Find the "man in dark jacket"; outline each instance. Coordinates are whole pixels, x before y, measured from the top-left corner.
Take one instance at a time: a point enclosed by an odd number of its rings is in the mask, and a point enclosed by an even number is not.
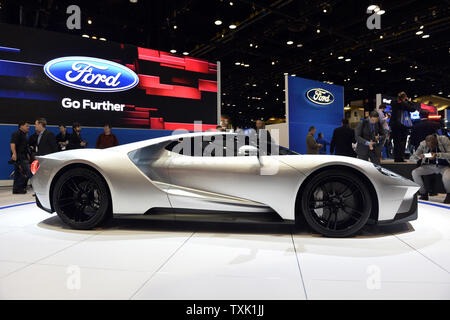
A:
[[[410,142],[413,146],[416,151],[420,143],[425,140],[426,137],[430,135],[436,134],[440,128],[440,123],[434,120],[428,119],[428,113],[424,112],[420,112],[420,121],[416,122],[413,126],[410,138]]]
[[[41,156],[56,152],[58,151],[55,135],[51,131],[47,130],[46,125],[47,127],[47,122],[45,118],[40,118],[35,121],[35,129],[38,136],[36,146],[36,155]]]
[[[349,127],[349,123],[347,119],[342,119],[342,126],[335,129],[333,133],[332,139],[330,143],[330,154],[340,155],[343,156],[356,157],[356,155],[351,144],[356,142],[355,135],[355,131]]]
[[[394,149],[394,162],[404,162],[405,149],[406,145],[406,141],[409,127],[405,125],[404,121],[402,121],[402,116],[405,111],[410,112],[416,111],[415,105],[407,96],[405,92],[399,92],[397,101],[392,101],[391,105],[392,109],[390,122],[391,130],[392,130],[391,135],[393,139]]]
[[[79,123],[75,122],[72,126],[72,134],[69,136],[68,141],[67,150],[84,148],[87,146],[87,142],[82,139],[81,134],[81,127]]]
[[[25,121],[18,123],[19,127],[17,131],[12,134],[10,142],[11,154],[11,160],[14,164],[15,168],[14,173],[13,194],[25,194],[28,180],[31,176],[29,159],[28,148],[27,136],[29,129],[29,124]]]
[[[369,119],[365,119],[361,121],[355,131],[355,134],[357,142],[356,152],[359,159],[368,160],[370,159],[372,163],[379,164],[380,162],[379,153],[377,148],[380,148],[380,144],[384,141],[385,137],[385,131],[381,126],[379,120],[379,115],[377,111],[372,111],[369,116]]]
[[[63,151],[65,150],[68,143],[69,134],[67,132],[65,125],[61,124],[59,126],[60,133],[56,135],[56,141],[58,145],[58,151]]]

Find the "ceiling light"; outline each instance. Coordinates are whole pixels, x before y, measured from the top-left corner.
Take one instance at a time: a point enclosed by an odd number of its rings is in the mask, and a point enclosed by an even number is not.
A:
[[[244,67],[249,67],[251,65],[248,64],[244,64]]]
[[[350,60],[352,59],[348,58],[344,60],[347,62],[352,61]]]
[[[92,20],[90,19],[88,19],[87,22],[88,24],[92,24]]]
[[[382,69],[381,72],[386,72],[387,70],[386,69]]]
[[[97,37],[95,36],[90,37],[93,39],[97,39]]]
[[[428,38],[431,36],[427,34],[428,35],[423,35],[422,38],[425,38],[423,39]]]
[[[256,84],[252,84],[253,88],[254,87],[258,86]]]
[[[378,71],[382,69],[378,67],[374,69],[376,70],[377,71]]]
[[[343,56],[339,56],[338,59],[343,59],[344,57]]]
[[[185,51],[184,50],[183,55],[187,56],[185,55],[189,55],[189,52]]]
[[[439,94],[443,94],[443,92],[441,91],[439,92],[437,93]]]
[[[89,38],[89,35],[85,34],[83,34],[82,37],[87,38]]]
[[[379,10],[375,12],[377,13],[375,14],[382,15],[385,13],[385,10]]]
[[[319,33],[322,31],[319,29],[317,29],[316,32]]]
[[[177,52],[175,49],[171,49],[170,52],[174,54]]]
[[[295,74],[290,75],[294,77],[297,75]]]
[[[250,43],[249,46],[252,47],[253,47],[253,43]]]
[[[330,56],[334,55],[333,54],[333,52],[330,52]]]
[[[408,77],[407,76],[406,80],[410,80],[412,78]]]
[[[298,46],[296,47],[300,47],[299,48],[303,46],[304,45],[300,43],[296,45]]]
[[[358,90],[357,86],[356,88],[355,86],[354,90]]]
[[[388,56],[388,59],[391,59],[391,56]]]
[[[419,29],[423,29],[424,27],[422,24]]]
[[[372,52],[374,50],[371,48],[370,47],[369,52]]]
[[[137,3],[139,1],[137,0],[130,0],[131,3]]]
[[[383,39],[383,35],[379,35],[381,36],[378,38]]]
[[[234,3],[230,1],[229,4],[231,6],[233,6]]]
[[[424,31],[420,30],[416,32],[416,35],[420,35],[424,33],[422,32]]]
[[[235,62],[235,65],[240,65],[242,63],[239,62]]]
[[[357,90],[362,91],[363,91],[363,88],[361,88]]]
[[[229,29],[236,29],[237,26],[234,24],[230,24],[229,27]]]
[[[307,60],[310,62],[312,62],[312,59]]]
[[[286,42],[288,46],[289,45],[292,45],[294,43],[292,42],[294,41],[290,40]]]
[[[273,60],[271,64],[274,65],[275,65],[275,62]]]
[[[99,39],[99,40],[104,41],[106,41],[106,39],[102,37],[100,38]]]
[[[218,19],[217,21],[216,19],[215,23],[214,21],[215,25],[221,25],[222,23],[222,21]]]

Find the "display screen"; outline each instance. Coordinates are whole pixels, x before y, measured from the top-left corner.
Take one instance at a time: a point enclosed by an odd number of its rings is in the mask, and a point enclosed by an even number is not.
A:
[[[103,126],[106,122],[115,127],[161,129],[173,130],[181,127],[192,131],[194,121],[201,121],[203,125],[202,129],[215,128],[217,121],[217,64],[187,56],[179,56],[166,52],[106,41],[87,39],[81,37],[4,24],[0,24],[0,94],[1,122],[15,124],[22,119],[34,122],[35,118],[44,117],[49,124],[71,124],[75,121],[80,122],[82,126]]]

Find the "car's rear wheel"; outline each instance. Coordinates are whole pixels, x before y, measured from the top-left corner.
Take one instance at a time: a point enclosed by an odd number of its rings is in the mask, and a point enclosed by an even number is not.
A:
[[[101,225],[111,216],[110,211],[110,201],[107,186],[103,179],[95,172],[86,168],[75,168],[69,170],[60,176],[55,185],[53,192],[52,199],[54,208],[58,215],[63,221],[63,222],[76,229],[91,229]]]
[[[332,237],[347,237],[355,234],[366,224],[371,212],[372,205],[372,201],[369,190],[365,185],[361,178],[352,172],[332,169],[323,171],[312,178],[308,183],[304,189],[301,196],[301,203],[302,213],[308,225],[315,231],[325,236]]]

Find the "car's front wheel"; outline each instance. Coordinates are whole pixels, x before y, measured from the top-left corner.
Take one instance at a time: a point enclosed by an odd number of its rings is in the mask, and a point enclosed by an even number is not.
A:
[[[68,225],[76,229],[91,229],[101,225],[110,215],[110,204],[107,186],[103,179],[95,172],[86,168],[75,168],[69,170],[61,175],[54,186],[52,198],[54,208],[60,218]]]
[[[301,196],[301,203],[302,213],[309,226],[315,231],[325,236],[334,237],[347,237],[355,234],[366,224],[371,212],[372,204],[372,200],[369,190],[361,179],[355,174],[349,171],[337,170],[334,169],[321,172],[312,178],[308,183],[304,189]]]

